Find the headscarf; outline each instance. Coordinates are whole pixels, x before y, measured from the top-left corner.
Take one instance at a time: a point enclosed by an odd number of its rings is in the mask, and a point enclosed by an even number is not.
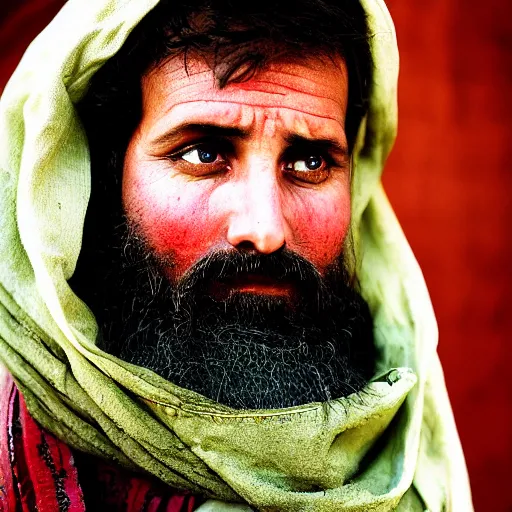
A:
[[[129,33],[156,4],[158,0],[71,0],[31,45],[4,91],[0,106],[0,358],[14,378],[34,419],[73,448],[152,474],[169,485],[212,497],[211,510],[230,510],[243,502],[259,510],[320,511],[454,510],[460,512],[472,510],[466,470],[436,350],[437,327],[423,277],[385,195],[379,179],[396,134],[398,56],[393,23],[382,0],[360,0],[368,15],[374,71],[368,112],[360,129],[353,157],[352,230],[355,241],[358,278],[374,319],[379,371],[362,392],[331,401],[277,410],[238,411],[173,384],[149,370],[126,363],[100,350],[94,343],[98,330],[93,314],[68,285],[80,252],[84,219],[90,193],[90,162],[87,139],[74,107],[85,95],[92,75],[119,50]]]

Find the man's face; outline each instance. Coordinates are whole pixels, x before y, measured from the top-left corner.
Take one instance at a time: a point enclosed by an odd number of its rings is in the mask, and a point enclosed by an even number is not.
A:
[[[94,241],[92,262],[95,266],[96,283],[88,301],[100,324],[99,346],[124,360],[152,370],[172,382],[230,406],[244,409],[277,408],[340,397],[362,388],[373,371],[375,361],[371,318],[364,300],[351,288],[345,269],[343,247],[350,221],[350,187],[349,160],[344,125],[347,103],[347,72],[342,59],[325,60],[309,59],[300,63],[276,64],[255,75],[251,80],[217,89],[211,69],[199,60],[188,59],[186,71],[181,56],[147,74],[142,81],[143,116],[129,143],[125,155],[122,195],[125,219],[101,227],[103,242]],[[92,289],[88,279],[84,290]]]
[[[128,146],[123,175],[123,203],[128,220],[135,225],[149,247],[158,256],[172,259],[173,265],[168,270],[168,278],[175,283],[201,258],[216,251],[234,249],[269,255],[284,247],[306,258],[322,275],[340,254],[350,221],[350,175],[348,149],[344,128],[347,107],[348,79],[343,59],[310,59],[297,63],[276,63],[244,83],[232,83],[223,89],[216,88],[212,70],[199,59],[189,59],[185,70],[183,58],[177,56],[149,73],[142,82],[143,106],[142,119]],[[233,291],[287,296],[291,291],[288,284],[247,275],[229,283]]]

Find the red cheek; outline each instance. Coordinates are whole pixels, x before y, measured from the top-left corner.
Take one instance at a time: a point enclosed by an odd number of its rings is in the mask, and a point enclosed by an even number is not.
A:
[[[218,220],[212,217],[199,199],[193,200],[188,203],[180,199],[169,198],[165,208],[159,208],[158,204],[152,208],[145,207],[138,219],[138,223],[147,241],[158,255],[172,258],[174,264],[172,273],[175,277],[182,275],[191,266],[208,253],[212,246],[216,244],[220,235],[220,229]]]
[[[293,210],[294,242],[292,249],[313,263],[320,272],[324,272],[329,265],[339,256],[343,248],[343,244],[349,229],[350,221],[350,197],[344,194],[339,197],[314,198],[301,209]]]

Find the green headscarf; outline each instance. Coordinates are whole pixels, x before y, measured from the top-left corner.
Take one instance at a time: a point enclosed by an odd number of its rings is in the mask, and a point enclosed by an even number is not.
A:
[[[142,468],[168,484],[212,497],[203,510],[246,509],[230,503],[247,503],[258,510],[321,511],[453,510],[460,512],[472,510],[467,474],[436,351],[437,327],[422,275],[383,191],[379,178],[396,133],[396,92],[398,60],[394,29],[383,0],[363,0],[373,35],[371,42],[375,70],[369,112],[360,131],[354,158],[352,229],[355,237],[359,281],[374,318],[379,372],[362,392],[340,399],[281,410],[236,411],[168,382],[147,369],[133,366],[99,350],[94,343],[98,327],[92,314],[67,285],[80,253],[82,231],[90,190],[90,162],[86,136],[73,106],[84,96],[90,79],[103,63],[118,51],[131,30],[158,0],[69,0],[57,17],[31,45],[4,92],[0,105],[0,358],[16,380],[31,413],[38,422],[74,448],[135,468]]]

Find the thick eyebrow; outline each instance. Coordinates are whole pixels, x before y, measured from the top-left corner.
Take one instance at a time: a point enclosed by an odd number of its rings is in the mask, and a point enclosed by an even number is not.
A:
[[[233,127],[222,126],[214,124],[192,123],[183,123],[169,130],[151,141],[151,145],[156,148],[164,146],[168,147],[182,141],[183,137],[189,135],[199,135],[207,137],[235,137],[244,138],[248,135],[247,131],[239,128]]]
[[[286,137],[286,142],[291,146],[301,147],[307,146],[338,154],[344,157],[348,157],[349,155],[348,147],[337,139],[335,138],[325,138],[313,139],[294,134],[292,134]]]

